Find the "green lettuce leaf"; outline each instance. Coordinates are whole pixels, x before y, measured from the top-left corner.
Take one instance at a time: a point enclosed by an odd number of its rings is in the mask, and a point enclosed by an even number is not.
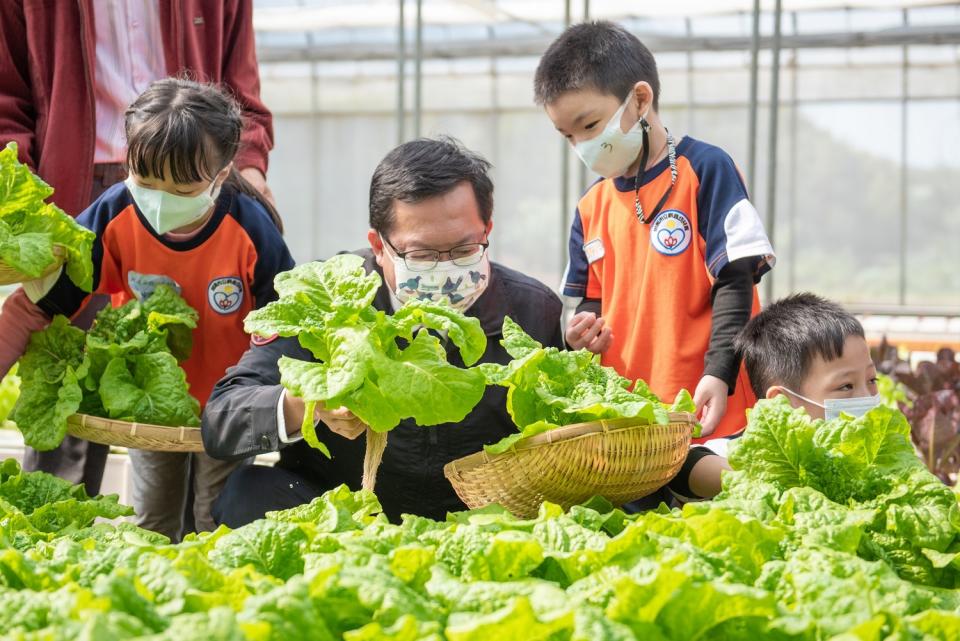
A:
[[[172,288],[161,284],[145,302],[131,301],[118,308],[107,307],[100,311],[88,334],[72,326],[64,316],[56,316],[47,329],[34,334],[20,363],[21,391],[13,416],[24,435],[26,443],[37,449],[47,450],[58,446],[65,436],[67,417],[78,412],[123,420],[173,426],[199,426],[199,402],[190,396],[184,373],[177,361],[188,357],[192,345],[191,332],[196,326],[198,315]]]
[[[695,407],[688,392],[682,389],[672,405],[661,403],[643,381],[632,382],[618,374],[613,368],[600,366],[598,356],[584,350],[570,351],[546,348],[529,336],[510,317],[504,319],[502,345],[513,358],[508,364],[484,363],[475,368],[484,375],[487,384],[507,387],[507,409],[520,432],[484,448],[490,454],[503,453],[524,438],[566,425],[607,419],[632,418],[648,424],[669,422],[668,412],[693,411]]]
[[[265,594],[253,596],[247,599],[238,617],[244,630],[248,632],[247,637],[265,641],[284,641],[290,639],[314,639],[318,641],[334,641],[339,638],[333,634],[321,609],[311,593],[311,585],[302,577],[298,577]]]
[[[14,364],[0,382],[0,425],[6,423],[20,394],[20,378],[17,373],[18,365]]]
[[[38,450],[50,450],[60,444],[66,433],[66,420],[80,408],[82,396],[79,380],[85,376],[88,363],[83,350],[85,332],[70,325],[64,316],[56,316],[48,328],[31,336],[27,349],[20,360],[21,393],[14,407],[12,417],[23,434],[25,443]]]
[[[894,571],[883,563],[869,562],[852,555],[823,548],[808,547],[789,555],[785,561],[775,561],[768,564],[756,585],[771,591],[788,612],[809,616],[826,635],[837,634],[866,622],[878,614],[888,611],[902,617],[931,609],[955,607],[956,597],[948,598],[935,590],[915,585],[898,577]]]
[[[448,362],[443,344],[433,332],[440,332],[457,346],[464,362],[474,363],[486,349],[486,339],[477,319],[466,317],[449,306],[411,300],[391,317],[371,307],[381,281],[377,273],[366,273],[360,256],[340,254],[324,262],[308,263],[278,276],[275,283],[280,299],[246,316],[245,327],[248,332],[263,335],[297,336],[300,343],[318,359],[312,363],[284,357],[278,362],[283,386],[305,401],[308,409],[301,429],[308,444],[328,454],[324,445],[318,439],[311,419],[313,406],[319,401],[330,407],[346,407],[375,431],[389,431],[406,418],[424,426],[461,421],[481,399],[485,386],[484,376],[475,370],[462,369]]]
[[[509,605],[493,613],[480,615],[461,613],[456,613],[450,617],[445,632],[445,637],[451,641],[481,641],[493,638],[505,638],[547,641],[572,632],[574,625],[574,616],[572,612],[566,613],[549,620],[539,618],[526,597],[518,597]]]
[[[317,531],[335,533],[361,529],[373,521],[375,515],[381,512],[380,503],[372,493],[366,491],[352,492],[345,484],[326,492],[309,503],[283,511],[267,512],[266,518],[278,521],[300,524],[309,523],[315,527]]]
[[[960,514],[955,495],[924,467],[908,438],[909,426],[900,412],[881,405],[859,418],[843,415],[830,421],[813,420],[801,409],[793,409],[784,397],[761,402],[751,411],[748,428],[729,456],[731,466],[749,478],[772,485],[785,494],[780,516],[805,536],[829,540],[832,547],[847,550],[857,542],[857,553],[867,560],[882,560],[902,577],[920,583],[953,587],[960,579],[954,566],[936,568],[929,556],[945,552],[960,535]],[[796,501],[800,498],[809,503],[812,496],[789,493],[787,489],[808,487],[829,501],[814,502],[816,514],[805,514],[813,510]],[[818,532],[809,531],[814,524]]]
[[[192,346],[192,332],[196,327],[198,315],[174,289],[167,285],[159,285],[145,301],[132,300],[117,308],[109,307],[100,311],[93,326],[88,334],[87,345],[89,351],[103,354],[106,362],[115,357],[166,350],[170,351],[180,362],[189,356]]]
[[[66,253],[66,274],[77,286],[88,292],[92,290],[93,267],[91,255],[95,235],[56,206],[44,201],[53,193],[53,189],[17,160],[17,144],[11,141],[0,152],[0,258],[4,263],[33,278],[41,276],[56,260],[53,250],[55,243]]]
[[[410,615],[403,615],[391,626],[385,627],[378,623],[372,623],[356,630],[345,632],[343,636],[344,641],[444,641],[445,637],[441,635],[441,625],[437,622],[422,622]]]
[[[159,285],[141,304],[146,316],[146,328],[148,332],[161,334],[165,332],[166,341],[171,353],[180,361],[187,360],[192,350],[192,332],[196,328],[199,315],[173,288],[167,285]]]
[[[520,432],[510,435],[491,445],[485,445],[484,450],[489,454],[494,455],[504,453],[516,445],[520,441],[528,438],[557,428],[558,426],[552,423],[541,420],[523,427]]]
[[[100,380],[99,393],[103,406],[109,413],[111,418],[172,426],[197,426],[200,407],[199,402],[189,394],[184,371],[178,366],[175,356],[166,352],[136,355],[126,358],[114,358],[107,365]]]
[[[307,539],[303,531],[296,524],[267,520],[259,520],[227,534],[218,540],[211,555],[212,562],[222,568],[240,568],[248,565],[258,572],[285,580],[303,572],[304,565],[302,549]]]

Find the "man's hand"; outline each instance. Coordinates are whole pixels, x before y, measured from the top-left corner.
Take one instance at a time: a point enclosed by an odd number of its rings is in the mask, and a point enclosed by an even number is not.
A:
[[[332,410],[328,410],[323,403],[317,403],[314,413],[314,421],[321,421],[332,431],[346,438],[351,440],[355,439],[366,431],[367,425],[346,408],[342,407]]]
[[[698,419],[701,425],[701,437],[710,435],[716,428],[726,411],[729,391],[728,385],[720,379],[711,375],[704,375],[698,383],[693,399],[696,406]]]
[[[356,438],[365,431],[367,426],[347,409],[342,407],[332,410],[327,409],[323,403],[317,403],[314,412],[314,422],[322,421],[331,431],[351,440]],[[305,411],[305,404],[302,399],[284,391],[283,407],[285,424],[288,436],[296,436],[300,432]]]
[[[247,167],[240,170],[241,176],[263,195],[265,199],[271,203],[275,207],[276,203],[271,190],[266,181],[264,174],[258,169],[254,167]]]
[[[605,320],[592,312],[581,312],[574,315],[565,332],[565,340],[570,347],[576,350],[584,348],[594,353],[602,353],[610,347],[613,337],[611,328],[605,326]]]

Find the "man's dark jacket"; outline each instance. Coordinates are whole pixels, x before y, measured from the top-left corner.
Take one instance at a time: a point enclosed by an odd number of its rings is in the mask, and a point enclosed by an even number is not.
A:
[[[299,474],[319,487],[330,488],[344,482],[356,490],[360,485],[365,446],[363,436],[351,441],[329,431],[323,424],[317,427],[318,438],[331,449],[331,460],[302,441],[286,446],[278,441],[277,405],[282,390],[277,362],[281,356],[314,361],[311,353],[300,346],[296,338],[279,338],[266,344],[251,347],[215,388],[205,408],[202,424],[203,443],[209,456],[231,461],[281,449],[279,466]],[[506,388],[489,386],[480,402],[461,423],[422,427],[406,419],[390,433],[375,490],[387,516],[395,521],[404,512],[442,520],[447,512],[466,509],[443,474],[443,466],[451,460],[479,451],[483,447],[517,431],[505,408]],[[478,318],[489,342],[480,362],[508,363],[511,359],[500,344],[503,319],[508,315],[539,343],[562,349],[561,304],[557,296],[540,282],[493,262],[489,287],[465,314]],[[373,303],[376,309],[391,312],[390,292],[382,284]],[[369,250],[357,252],[365,258],[367,270],[383,274]],[[448,362],[463,367],[463,362],[455,345],[447,344]]]

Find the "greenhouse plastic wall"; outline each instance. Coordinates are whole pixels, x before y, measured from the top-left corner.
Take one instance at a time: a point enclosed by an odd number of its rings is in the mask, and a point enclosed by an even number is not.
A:
[[[780,259],[773,278],[773,296],[808,289],[859,307],[933,309],[948,315],[960,315],[960,199],[956,194],[960,168],[960,7],[955,5],[787,11],[782,15],[777,142],[774,244]],[[405,136],[451,134],[492,160],[496,202],[491,250],[495,259],[557,286],[566,260],[566,230],[572,211],[563,211],[564,188],[572,208],[582,187],[576,155],[564,154],[558,135],[532,99],[532,77],[538,57],[496,45],[523,35],[548,41],[563,29],[563,20],[472,25],[431,25],[428,0],[424,4],[421,119],[414,120],[416,1],[407,0]],[[398,60],[380,50],[398,44],[398,23],[387,28],[339,26],[307,32],[258,30],[263,96],[275,115],[276,143],[268,176],[288,228],[287,240],[299,262],[366,245],[368,182],[377,161],[398,142]],[[729,14],[619,18],[643,40],[677,42],[682,35],[708,48],[654,50],[661,68],[663,121],[675,132],[723,146],[746,171],[750,102],[750,11]],[[763,215],[767,199],[772,16],[761,14],[755,182],[752,197]],[[490,55],[448,59],[431,56],[431,48],[467,40],[489,43]],[[292,3],[256,0],[260,11]],[[582,19],[583,4],[573,0],[572,20]],[[851,46],[873,38],[879,45]]]

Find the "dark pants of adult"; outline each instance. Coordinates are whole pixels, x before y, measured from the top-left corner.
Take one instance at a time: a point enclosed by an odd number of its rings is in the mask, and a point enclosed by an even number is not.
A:
[[[231,528],[237,528],[264,517],[265,512],[292,508],[309,502],[331,488],[324,488],[287,469],[257,465],[248,465],[235,470],[229,477],[220,495],[214,503],[211,512],[216,525],[224,524]]]
[[[88,494],[94,495],[99,493],[110,446],[90,442],[67,435],[61,445],[50,451],[38,451],[25,446],[23,466],[26,471],[44,471],[76,484],[83,483]],[[90,203],[94,201],[108,188],[126,178],[126,172],[121,164],[97,164],[94,168],[94,180],[91,192]],[[96,295],[91,297],[87,304],[72,320],[72,324],[83,329],[89,329],[97,312],[108,304],[110,300],[108,296]]]

